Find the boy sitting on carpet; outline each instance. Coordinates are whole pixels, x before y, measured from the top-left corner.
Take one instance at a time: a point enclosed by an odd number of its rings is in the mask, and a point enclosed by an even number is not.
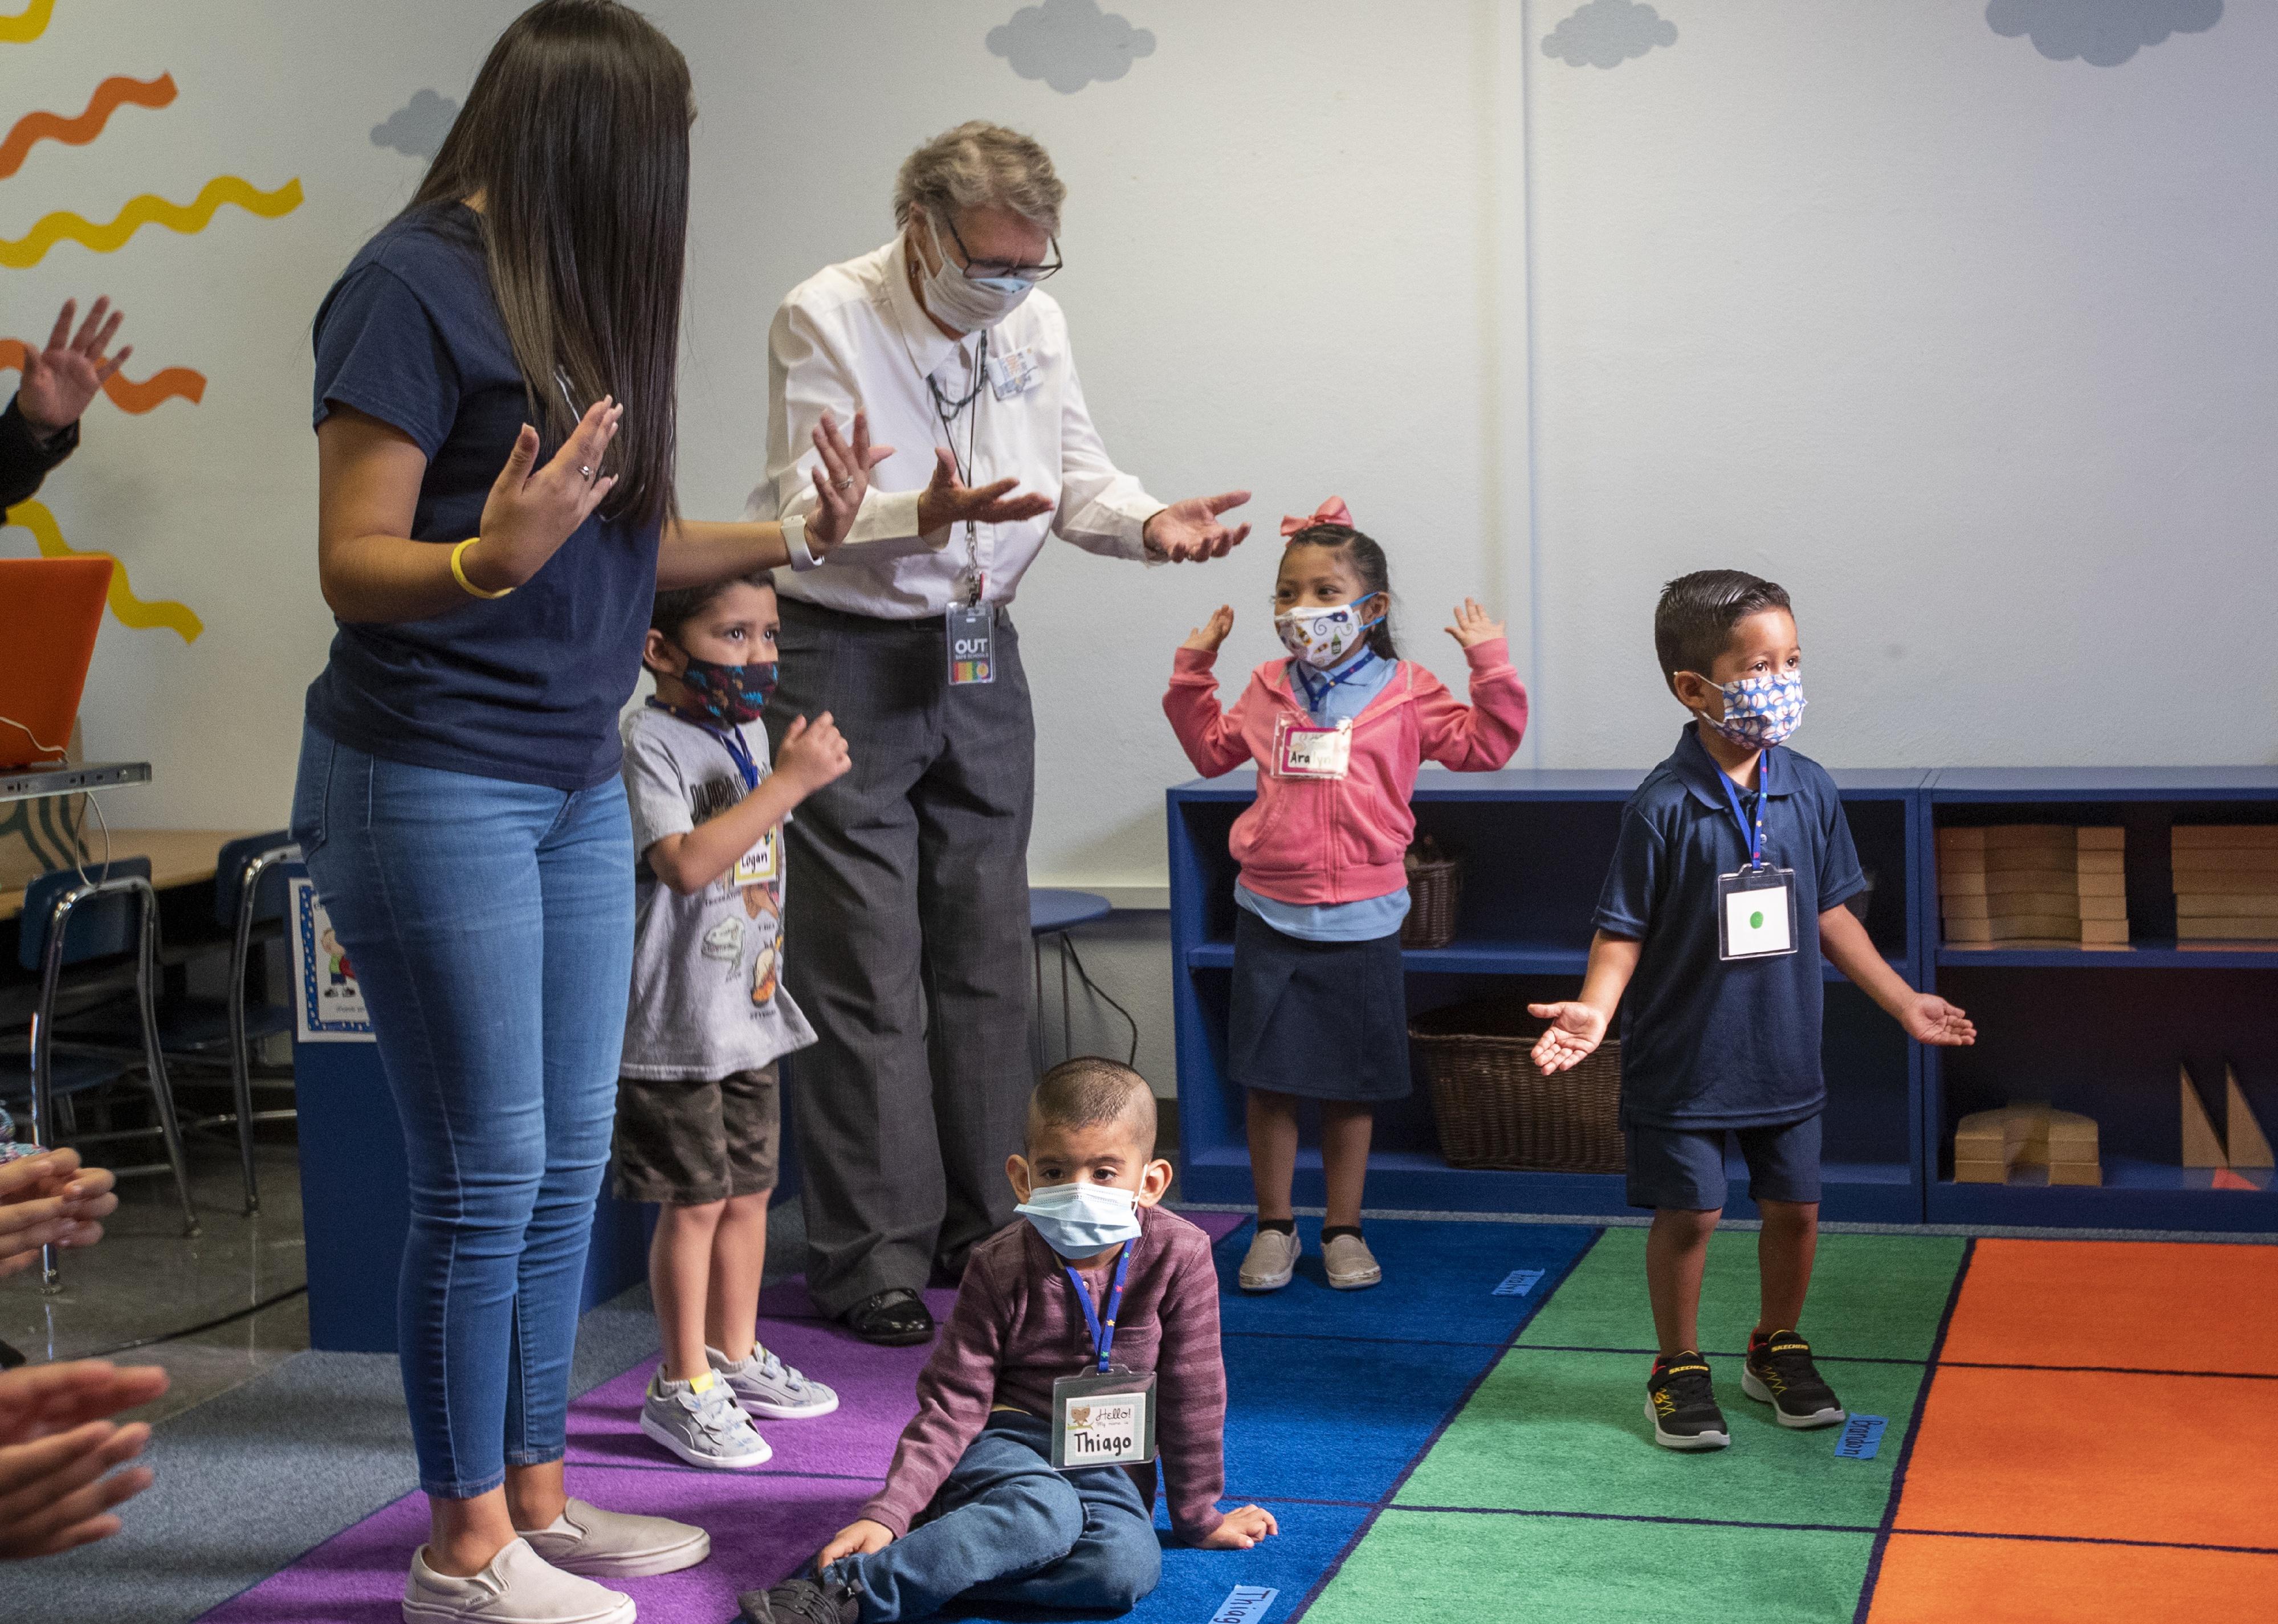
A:
[[[1256,1505],[1219,1513],[1225,1391],[1212,1243],[1200,1229],[1158,1206],[1173,1170],[1153,1155],[1157,1110],[1145,1080],[1124,1064],[1087,1056],[1052,1068],[1031,1095],[1023,1155],[1008,1158],[1007,1173],[1025,1218],[974,1248],[955,1308],[918,1384],[919,1412],[902,1433],[883,1488],[798,1578],[741,1597],[750,1624],[871,1624],[928,1617],[954,1599],[1121,1613],[1151,1590],[1160,1576],[1161,1552],[1152,1522],[1153,1443],[1159,1445],[1173,1531],[1189,1544],[1243,1550],[1279,1530],[1274,1517]],[[1055,1468],[1055,1443],[1063,1460],[1089,1452],[1133,1465]],[[1107,1421],[1136,1391],[1126,1427]]]
[[[1780,746],[1804,709],[1796,629],[1784,589],[1745,572],[1715,569],[1670,582],[1655,612],[1655,644],[1667,683],[1695,719],[1627,803],[1579,1000],[1530,1008],[1551,1023],[1533,1052],[1546,1074],[1571,1067],[1600,1045],[1617,1003],[1624,1010],[1621,1096],[1630,1204],[1655,1209],[1647,1248],[1647,1284],[1660,1348],[1647,1383],[1646,1410],[1658,1444],[1677,1450],[1722,1449],[1731,1441],[1699,1344],[1697,1315],[1707,1249],[1726,1198],[1725,1134],[1738,1133],[1760,1214],[1761,1312],[1746,1357],[1742,1390],[1789,1429],[1835,1425],[1846,1416],[1797,1331],[1815,1254],[1820,1190],[1822,952],[1920,1042],[1970,1044],[1975,1030],[1959,1008],[1905,985],[1844,903],[1867,888],[1837,789],[1823,768]]]

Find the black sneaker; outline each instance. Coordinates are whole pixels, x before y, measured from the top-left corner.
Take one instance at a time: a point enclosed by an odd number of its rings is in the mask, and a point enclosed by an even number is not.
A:
[[[1790,1429],[1814,1429],[1841,1423],[1847,1413],[1816,1369],[1808,1343],[1793,1330],[1781,1330],[1751,1336],[1743,1376],[1743,1390],[1749,1399],[1772,1405],[1777,1424]]]
[[[855,1624],[859,1615],[859,1597],[853,1587],[817,1581],[811,1564],[807,1571],[767,1590],[753,1590],[742,1593],[738,1599],[743,1624]]]
[[[1647,1384],[1646,1415],[1655,1427],[1655,1442],[1664,1447],[1683,1451],[1720,1450],[1731,1443],[1726,1422],[1714,1398],[1709,1366],[1697,1352],[1689,1351],[1656,1360]]]

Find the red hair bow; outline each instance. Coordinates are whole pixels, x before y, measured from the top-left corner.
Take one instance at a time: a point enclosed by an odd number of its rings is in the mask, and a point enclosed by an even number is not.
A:
[[[1286,516],[1281,520],[1280,533],[1286,539],[1317,525],[1331,524],[1353,528],[1352,515],[1342,498],[1331,495],[1309,516]]]

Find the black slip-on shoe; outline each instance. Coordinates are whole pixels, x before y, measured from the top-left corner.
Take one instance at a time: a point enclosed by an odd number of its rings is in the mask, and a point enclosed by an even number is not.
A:
[[[839,1322],[857,1337],[874,1345],[893,1346],[915,1345],[929,1340],[936,1330],[936,1322],[920,1295],[908,1288],[893,1288],[872,1295],[839,1315]]]

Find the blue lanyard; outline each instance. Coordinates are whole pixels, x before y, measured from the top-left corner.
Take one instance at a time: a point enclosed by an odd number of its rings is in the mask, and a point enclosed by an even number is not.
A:
[[[1763,868],[1764,835],[1763,808],[1765,800],[1764,776],[1768,767],[1769,750],[1759,762],[1759,784],[1754,795],[1756,812],[1752,835],[1750,821],[1742,809],[1740,799],[1733,781],[1719,768],[1717,774],[1749,851],[1749,868]]]
[[[1097,1355],[1097,1369],[1102,1375],[1110,1372],[1110,1354],[1119,1313],[1135,1242],[1128,1241],[1123,1245],[1109,1295],[1104,1324],[1091,1300],[1091,1293],[1080,1274],[1072,1265],[1063,1265],[1073,1285]]]
[[[687,715],[652,696],[645,702],[649,705],[713,735],[728,751],[738,770],[747,792],[756,788],[761,777],[755,760],[739,730],[735,728],[721,729],[707,720],[699,720]]]
[[[1324,679],[1318,693],[1312,686],[1314,679],[1302,661],[1292,660],[1291,668],[1299,686],[1305,695],[1308,712],[1318,715],[1321,706],[1334,688],[1352,680],[1376,660],[1377,657],[1371,649],[1350,664],[1343,673],[1333,678]]]

